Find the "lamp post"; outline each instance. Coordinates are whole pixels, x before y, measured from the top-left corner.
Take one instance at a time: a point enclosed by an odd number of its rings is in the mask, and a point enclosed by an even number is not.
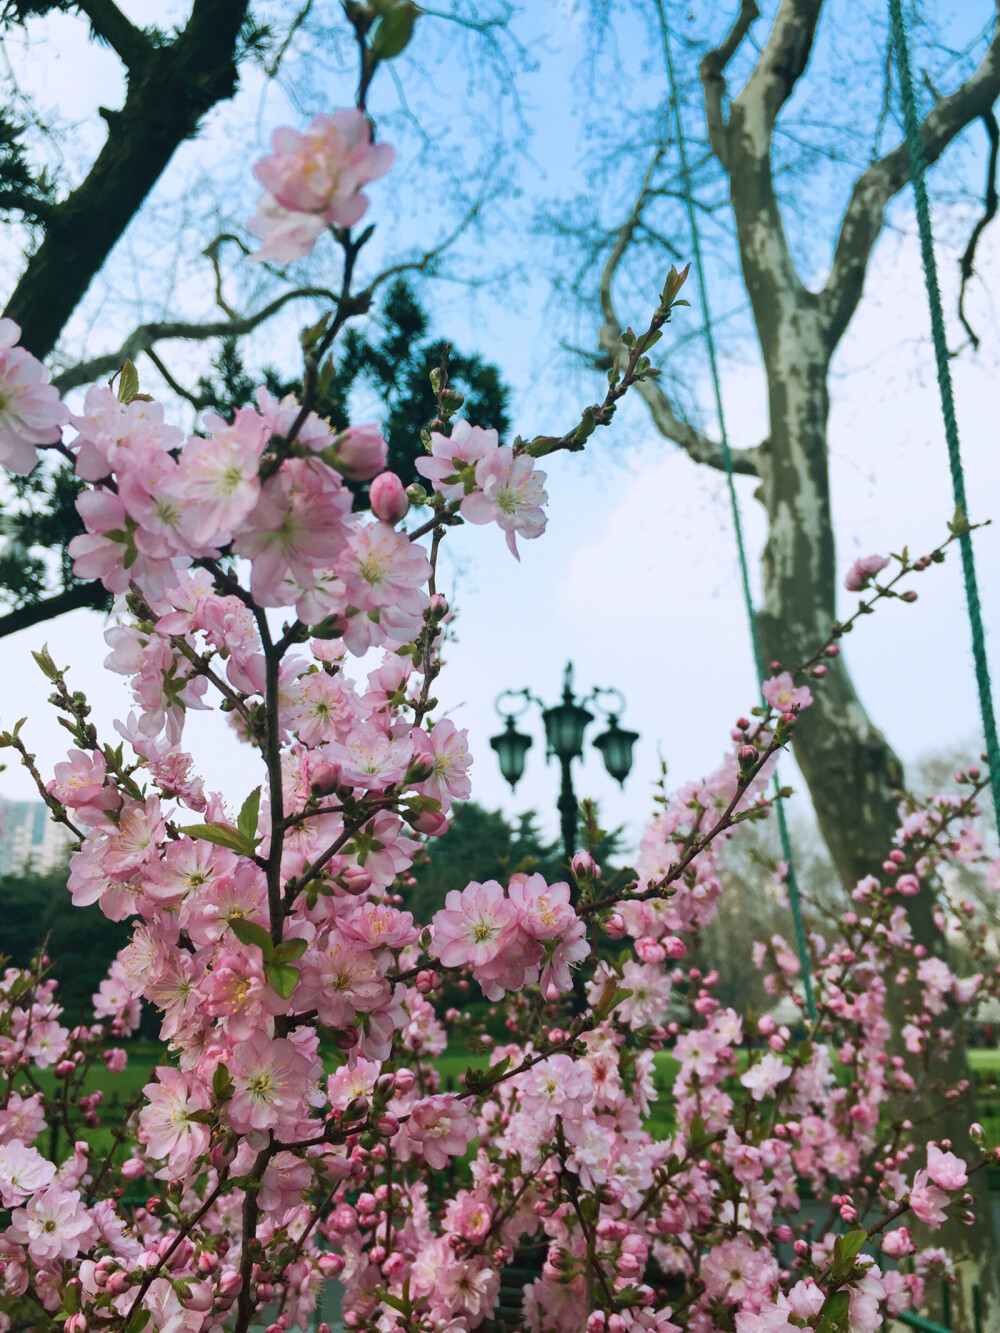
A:
[[[572,782],[571,762],[582,757],[585,730],[595,716],[584,706],[591,703],[606,717],[607,729],[593,741],[610,775],[623,786],[633,763],[632,749],[639,734],[622,729],[617,723],[626,703],[620,691],[606,687],[595,687],[578,702],[572,690],[573,668],[571,661],[565,668],[561,703],[548,707],[527,689],[503,691],[496,701],[496,710],[506,723],[505,730],[489,741],[496,752],[502,774],[514,790],[524,771],[527,751],[533,743],[532,737],[516,730],[515,723],[534,703],[541,709],[546,737],[547,757],[556,756],[561,766],[561,787],[557,803],[566,858],[570,861],[576,849],[578,805]],[[603,708],[601,699],[613,695],[618,702],[615,708]],[[509,705],[507,700],[520,702]]]

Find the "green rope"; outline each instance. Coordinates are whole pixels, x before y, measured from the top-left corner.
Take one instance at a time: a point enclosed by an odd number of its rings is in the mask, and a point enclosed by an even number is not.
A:
[[[892,42],[899,79],[906,139],[909,153],[924,274],[957,521],[967,521],[968,513],[940,290],[938,281],[925,175],[927,167],[917,114],[901,0],[889,0]],[[981,717],[985,739],[995,814],[1000,828],[1000,754],[985,641],[985,636],[970,532],[966,531],[960,535],[960,547]]]
[[[720,379],[691,180],[667,23],[663,0],[656,0],[677,136],[681,174],[691,238],[720,438],[739,562],[742,591],[749,626],[758,685],[762,689],[765,677],[756,616],[754,609],[739,505],[735,486],[731,452],[725,421]],[[782,855],[787,867],[787,886],[804,986],[807,1013],[813,1022],[817,1018],[808,947],[783,800],[779,796],[775,803]],[[776,797],[780,790],[780,782],[776,768],[774,783]]]

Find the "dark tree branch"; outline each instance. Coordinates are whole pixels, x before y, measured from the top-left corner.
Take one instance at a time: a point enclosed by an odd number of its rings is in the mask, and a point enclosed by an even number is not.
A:
[[[0,617],[0,639],[76,609],[87,608],[97,610],[106,610],[109,595],[99,582],[87,582],[73,587],[60,593],[17,609]]]
[[[94,35],[108,44],[115,52],[129,71],[137,68],[149,55],[153,47],[148,37],[127,18],[112,0],[77,0],[77,7],[88,19]]]
[[[0,189],[0,210],[20,212],[24,217],[41,224],[46,225],[52,220],[58,206],[47,200],[21,190],[9,187]]]
[[[88,287],[167,166],[179,144],[193,135],[207,112],[220,101],[230,98],[237,88],[237,42],[250,0],[194,0],[187,26],[174,41],[159,48],[151,45],[140,63],[131,66],[125,103],[120,110],[108,113],[108,138],[85,179],[67,198],[53,208],[41,244],[28,261],[4,313],[22,327],[22,345],[41,359],[48,356]],[[89,0],[80,7],[124,44],[129,62],[136,54],[135,42],[114,19],[115,7],[102,0]]]
[[[836,346],[859,302],[870,257],[883,225],[885,208],[893,197],[911,180],[908,148],[903,141],[859,175],[842,220],[829,275],[820,297],[820,310],[831,349]],[[939,99],[920,126],[921,137],[928,166],[933,165],[956,136],[977,118],[986,118],[1000,94],[1000,24],[977,69],[957,90]]]
[[[990,145],[987,168],[983,214],[975,224],[965,251],[960,261],[961,284],[958,303],[958,316],[967,333],[974,351],[979,349],[980,339],[971,326],[965,313],[965,301],[967,286],[974,274],[974,263],[977,246],[982,233],[996,215],[998,206],[997,177],[998,157],[1000,153],[1000,128],[992,109],[982,117]]]

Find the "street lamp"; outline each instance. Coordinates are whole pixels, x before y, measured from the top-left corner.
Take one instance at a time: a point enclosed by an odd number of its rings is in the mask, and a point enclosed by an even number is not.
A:
[[[542,711],[548,757],[555,756],[561,765],[561,785],[558,803],[563,841],[568,862],[576,848],[578,805],[572,783],[571,764],[582,756],[585,730],[595,717],[584,705],[591,702],[605,717],[609,726],[592,743],[599,750],[608,773],[622,786],[632,767],[634,745],[639,733],[621,729],[618,721],[626,703],[619,690],[596,686],[580,701],[575,698],[572,687],[573,663],[566,663],[561,702],[549,708],[527,689],[503,691],[496,701],[496,710],[506,723],[505,730],[490,739],[491,747],[496,751],[502,774],[514,790],[524,771],[527,751],[533,743],[531,736],[518,732],[514,723],[535,703]],[[618,701],[616,711],[602,707],[601,699],[613,695]]]

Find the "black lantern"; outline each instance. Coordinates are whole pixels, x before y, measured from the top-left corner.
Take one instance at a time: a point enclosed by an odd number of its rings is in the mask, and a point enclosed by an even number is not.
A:
[[[563,703],[543,711],[543,716],[548,750],[561,760],[569,760],[582,756],[584,732],[589,722],[593,720],[593,715],[586,709],[568,700],[564,697]]]
[[[608,730],[596,738],[592,744],[600,751],[607,771],[622,786],[631,769],[633,760],[633,747],[638,738],[638,733],[619,728],[617,715],[610,713]]]
[[[576,847],[578,805],[572,782],[571,768],[573,760],[582,758],[585,730],[595,717],[584,705],[592,702],[608,722],[608,730],[593,742],[600,751],[608,773],[622,785],[632,766],[632,751],[639,734],[619,728],[618,719],[626,703],[619,690],[596,686],[580,701],[573,693],[573,664],[568,662],[564,674],[562,700],[548,708],[526,688],[504,691],[496,700],[496,711],[505,720],[506,728],[501,734],[490,739],[491,746],[497,753],[502,774],[514,789],[524,772],[526,753],[531,745],[531,738],[516,731],[514,721],[533,705],[542,709],[548,754],[558,759],[561,770],[561,786],[557,804],[567,863],[571,860]],[[609,697],[613,712],[601,702]]]
[[[532,746],[532,738],[515,730],[514,716],[507,716],[505,730],[490,739],[490,745],[496,751],[502,775],[508,782],[513,790],[524,773],[526,752]]]

